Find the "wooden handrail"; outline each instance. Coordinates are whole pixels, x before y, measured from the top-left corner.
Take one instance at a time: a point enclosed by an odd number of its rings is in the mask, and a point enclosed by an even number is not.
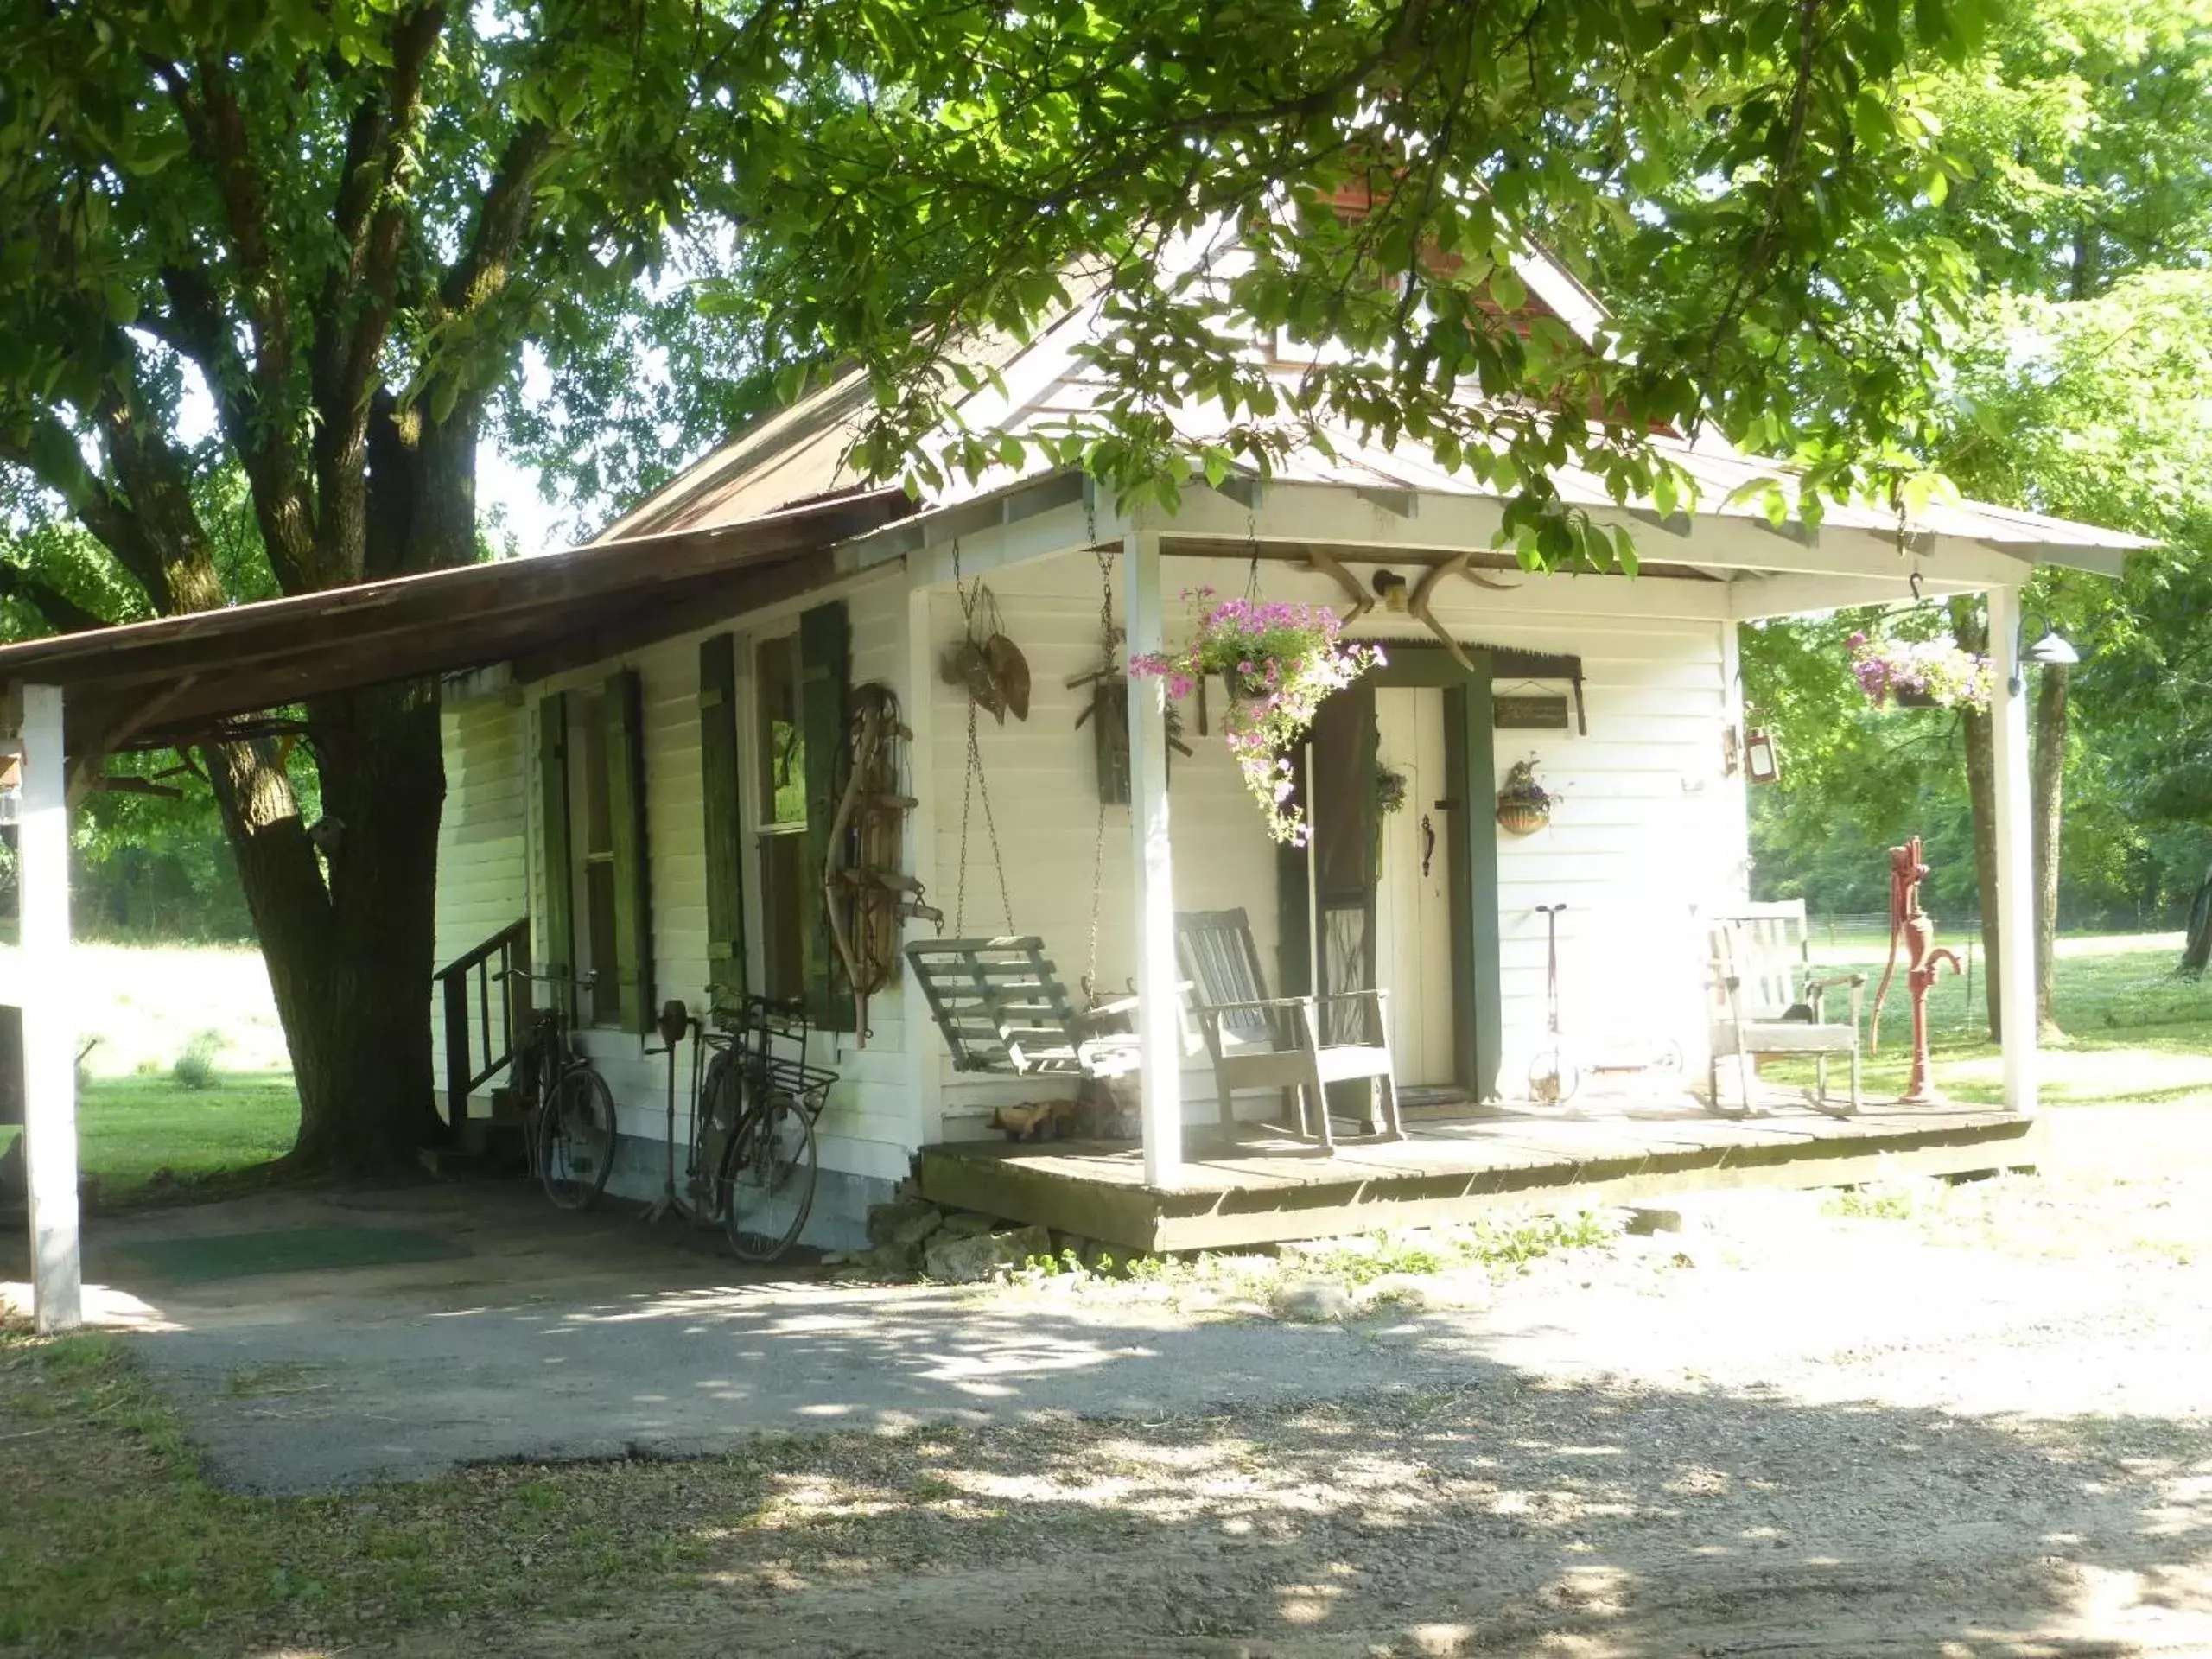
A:
[[[467,1099],[475,1088],[508,1065],[513,1058],[516,1033],[529,1007],[530,924],[525,915],[436,971],[433,979],[440,992],[444,1024],[446,1086],[448,1125],[457,1129],[467,1115]],[[475,1019],[471,1018],[471,989],[474,990]],[[499,1014],[495,1046],[493,1010]]]

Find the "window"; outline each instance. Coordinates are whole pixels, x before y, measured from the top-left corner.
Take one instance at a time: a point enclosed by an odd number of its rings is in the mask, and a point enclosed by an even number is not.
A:
[[[559,1003],[581,1022],[645,1033],[652,1029],[651,907],[645,795],[645,772],[643,682],[633,670],[610,674],[598,689],[547,693],[537,706],[540,803],[537,826],[545,854],[544,913],[534,918],[536,944],[548,971],[563,977],[593,976],[589,995],[561,995]]]
[[[607,698],[598,692],[574,696],[569,750],[581,762],[571,769],[571,822],[582,830],[575,851],[575,913],[581,920],[576,957],[594,981],[584,1003],[589,1023],[600,1027],[621,1023],[617,882],[609,773]]]
[[[804,932],[809,913],[804,889],[807,868],[807,774],[804,730],[800,705],[800,656],[796,634],[762,640],[756,645],[752,751],[755,770],[754,795],[760,898],[761,991],[772,999],[798,999],[806,993]]]

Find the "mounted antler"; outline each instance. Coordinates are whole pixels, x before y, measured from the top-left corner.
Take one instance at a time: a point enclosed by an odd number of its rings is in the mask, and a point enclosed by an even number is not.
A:
[[[1459,575],[1478,586],[1499,592],[1513,592],[1518,584],[1502,583],[1468,569],[1476,551],[1464,549],[1439,563],[1429,568],[1414,588],[1405,608],[1433,632],[1457,664],[1471,673],[1475,670],[1460,646],[1433,615],[1430,606],[1435,592],[1449,576]]]
[[[1309,550],[1307,556],[1312,568],[1334,580],[1351,601],[1351,607],[1340,620],[1347,626],[1373,607],[1375,600],[1340,562],[1332,555],[1317,548]]]

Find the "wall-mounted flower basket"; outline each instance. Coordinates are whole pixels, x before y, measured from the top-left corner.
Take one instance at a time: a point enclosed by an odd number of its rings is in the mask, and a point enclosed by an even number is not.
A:
[[[1496,819],[1501,828],[1516,836],[1529,836],[1547,826],[1554,797],[1535,779],[1535,762],[1533,757],[1512,764],[1497,796]]]
[[[1549,808],[1522,801],[1500,801],[1496,812],[1497,820],[1501,828],[1516,836],[1529,836],[1545,827],[1549,822]]]

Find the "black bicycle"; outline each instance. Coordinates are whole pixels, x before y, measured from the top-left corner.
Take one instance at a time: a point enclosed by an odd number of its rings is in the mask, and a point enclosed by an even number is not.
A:
[[[700,1040],[714,1052],[700,1080],[691,1162],[693,1190],[709,1214],[721,1219],[736,1254],[745,1261],[770,1262],[783,1255],[798,1238],[810,1212],[818,1176],[815,1125],[837,1074],[805,1062],[809,1025],[803,1007],[754,995],[726,1003],[727,988],[709,985],[709,1019],[700,1029]]]
[[[607,1185],[616,1145],[616,1116],[608,1086],[573,1043],[569,1017],[558,1007],[532,1009],[515,1049],[512,1073],[524,1112],[531,1168],[552,1203],[566,1211],[582,1211],[593,1205]],[[511,969],[501,976],[589,994],[594,976],[573,978]]]

